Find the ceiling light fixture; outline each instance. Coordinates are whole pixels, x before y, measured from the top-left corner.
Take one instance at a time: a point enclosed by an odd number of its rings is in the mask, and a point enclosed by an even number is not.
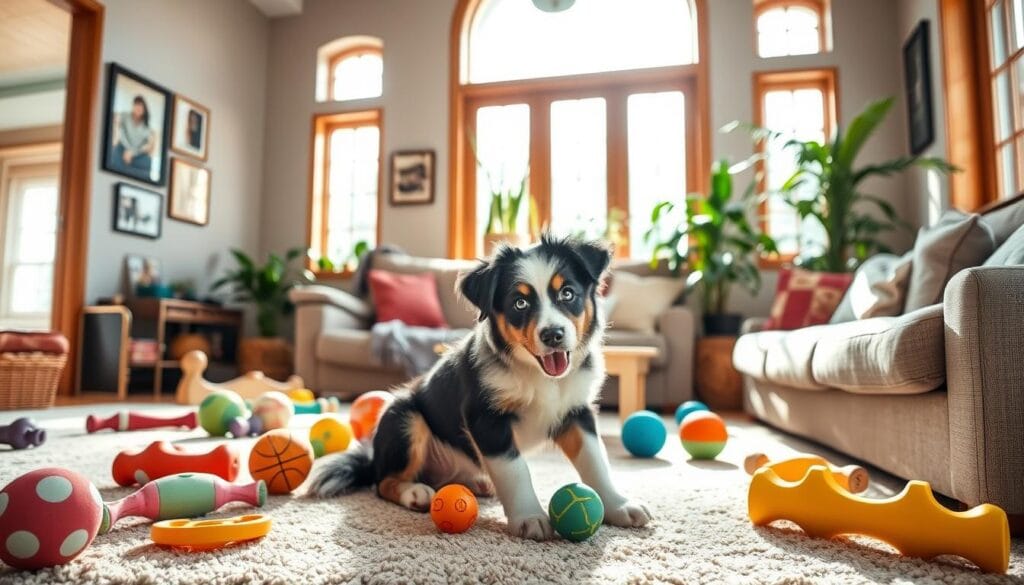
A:
[[[532,0],[535,7],[542,11],[552,13],[564,11],[572,7],[576,0]]]

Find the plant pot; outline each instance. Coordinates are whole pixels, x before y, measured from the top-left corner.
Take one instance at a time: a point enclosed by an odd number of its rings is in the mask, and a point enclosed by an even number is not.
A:
[[[484,249],[487,256],[492,255],[499,246],[505,244],[515,247],[522,247],[530,244],[530,236],[527,234],[513,233],[490,233],[484,235]]]
[[[291,347],[284,338],[276,337],[248,337],[241,340],[239,344],[238,355],[239,368],[241,374],[256,370],[261,371],[268,377],[279,381],[287,379],[293,372],[293,355]]]
[[[742,315],[736,314],[704,314],[703,319],[704,336],[738,336],[741,327],[743,319]]]

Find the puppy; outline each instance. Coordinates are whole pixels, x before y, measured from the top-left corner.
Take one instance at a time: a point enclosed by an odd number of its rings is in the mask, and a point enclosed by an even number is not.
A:
[[[354,451],[333,459],[313,479],[310,493],[329,498],[374,483],[380,497],[413,510],[428,511],[435,489],[452,482],[465,484],[479,496],[498,495],[507,518],[510,534],[540,541],[553,535],[547,514],[538,500],[523,453],[550,440],[557,444],[576,468],[583,482],[596,490],[605,505],[605,523],[626,527],[644,527],[652,517],[644,505],[630,501],[616,489],[610,477],[608,458],[596,428],[595,401],[606,375],[601,345],[605,324],[597,289],[611,259],[607,249],[597,244],[545,236],[538,245],[526,249],[504,248],[460,280],[461,294],[479,309],[479,323],[461,344],[447,352],[425,376],[410,383],[407,394],[397,399],[383,414],[372,443],[372,452]]]

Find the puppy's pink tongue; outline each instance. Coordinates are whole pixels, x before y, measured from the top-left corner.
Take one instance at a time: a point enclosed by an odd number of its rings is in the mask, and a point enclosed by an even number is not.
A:
[[[542,366],[546,373],[551,376],[556,377],[564,373],[568,367],[568,357],[566,352],[555,352],[541,357]]]

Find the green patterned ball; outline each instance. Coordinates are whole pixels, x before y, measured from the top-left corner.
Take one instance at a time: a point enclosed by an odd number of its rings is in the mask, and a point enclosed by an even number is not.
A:
[[[244,402],[237,393],[227,390],[217,390],[210,393],[201,403],[199,407],[199,423],[211,436],[224,436],[228,431],[228,424],[235,418],[248,418],[249,414]]]
[[[592,488],[580,483],[571,483],[558,489],[550,500],[548,508],[549,515],[552,525],[559,534],[569,540],[576,542],[584,541],[596,533],[603,521],[604,515],[604,506],[598,494]]]

